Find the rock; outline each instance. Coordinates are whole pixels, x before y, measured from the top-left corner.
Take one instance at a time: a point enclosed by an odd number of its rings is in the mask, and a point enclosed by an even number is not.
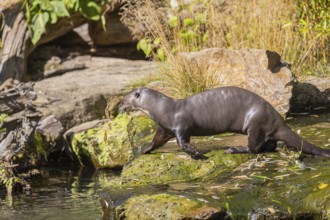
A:
[[[120,176],[114,179],[112,175],[104,182],[101,199],[105,219],[119,219],[127,217],[131,213],[136,213],[138,208],[140,215],[135,219],[154,219],[149,215],[160,216],[155,219],[169,219],[163,216],[163,209],[167,210],[167,204],[159,203],[156,199],[158,195],[165,196],[168,206],[172,207],[172,201],[169,197],[191,198],[208,207],[213,207],[228,214],[216,219],[254,219],[258,220],[265,219],[330,219],[330,199],[329,195],[330,189],[330,161],[326,158],[318,158],[307,156],[301,159],[299,152],[291,152],[286,149],[278,149],[278,152],[273,153],[241,155],[225,155],[217,146],[223,143],[224,136],[216,136],[213,140],[209,137],[193,139],[192,142],[198,142],[200,147],[211,146],[213,151],[205,154],[209,158],[205,160],[193,160],[183,152],[179,153],[173,150],[172,146],[167,145],[148,155],[141,155],[130,161],[123,169]],[[304,120],[290,122],[294,130],[302,129],[300,135],[311,141],[312,143],[324,148],[330,148],[329,131],[329,115],[324,114],[317,117],[309,117]],[[176,215],[181,212],[176,209],[172,209],[171,214]],[[159,204],[162,209],[154,208],[153,204]],[[190,210],[189,206],[186,210]]]
[[[250,160],[230,166],[219,166],[201,178],[193,178],[196,170],[190,169],[191,177],[183,180],[180,172],[176,166],[182,164],[168,164],[163,166],[158,163],[153,164],[158,173],[154,172],[147,161],[144,165],[135,166],[135,173],[141,173],[151,170],[151,174],[145,173],[145,175],[150,181],[144,181],[144,185],[139,185],[144,176],[131,174],[132,179],[120,178],[119,185],[113,184],[117,181],[110,181],[105,189],[108,194],[104,193],[100,200],[106,217],[114,212],[115,219],[134,218],[128,213],[134,213],[136,219],[153,219],[152,215],[159,217],[155,219],[169,219],[164,217],[162,209],[154,208],[153,204],[160,204],[155,199],[160,194],[180,195],[181,198],[192,198],[209,207],[214,207],[219,210],[223,210],[222,217],[228,215],[232,219],[328,219],[330,212],[330,197],[325,195],[329,195],[329,161],[325,160],[317,162],[311,157],[309,161],[297,162],[294,157],[280,153],[255,156]],[[163,181],[165,175],[177,172],[178,180]],[[171,209],[171,214],[178,215],[182,210]],[[172,201],[168,198],[168,206],[172,206]],[[191,210],[189,206],[182,209],[183,210]],[[163,209],[167,208],[167,204],[163,204]],[[136,213],[139,208],[140,216]],[[296,168],[291,168],[294,163]],[[123,173],[127,172],[124,167]],[[212,161],[216,163],[215,157]],[[229,170],[223,172],[222,169]]]
[[[105,114],[106,118],[108,118],[115,117],[119,112],[119,105],[122,100],[122,96],[115,95],[108,98],[107,105],[105,110]]]
[[[321,78],[317,77],[310,77],[305,80],[300,82],[302,83],[306,83],[311,84],[317,87],[321,92],[324,92],[328,89],[330,89],[330,77],[325,77]],[[330,97],[327,98],[330,99]]]
[[[70,152],[74,154],[73,158],[76,158],[81,166],[91,166],[97,168],[115,168],[124,166],[134,155],[133,148],[138,148],[150,142],[154,132],[155,132],[155,124],[151,120],[144,116],[136,117],[132,117],[125,114],[122,114],[110,120],[96,121],[83,124],[73,128],[67,131],[64,136],[70,146]]]
[[[122,171],[121,176],[110,181],[109,185],[113,187],[126,187],[141,186],[151,184],[164,184],[176,182],[196,180],[206,180],[227,172],[250,159],[252,155],[226,154],[221,150],[216,150],[205,154],[208,160],[194,160],[188,155],[182,152],[180,153],[157,153],[145,155],[141,155],[130,163],[126,165]]]
[[[62,124],[56,119],[54,115],[50,115],[39,122],[36,128],[36,130],[34,134],[35,142],[36,147],[39,153],[45,156],[46,162],[49,155],[54,152],[59,152],[63,147],[63,141],[62,136],[64,132],[64,130]]]
[[[105,31],[101,22],[102,21],[93,21],[89,22],[89,34],[92,40],[95,45],[103,45],[101,46],[112,45],[121,44],[134,43],[136,42],[133,38],[128,28],[129,27],[124,26],[120,20],[120,16],[117,11],[112,13],[107,13],[105,16],[106,22],[105,27]]]
[[[104,110],[107,104],[107,97],[121,95],[125,87],[156,72],[157,68],[155,63],[144,61],[133,61],[121,59],[91,57],[88,59],[84,59],[86,69],[69,72],[63,75],[53,77],[36,82],[34,88],[35,92],[37,92],[38,98],[34,103],[37,107],[45,116],[54,115],[60,120],[64,128],[68,129],[76,125],[99,118],[104,117]]]
[[[294,84],[292,93],[293,93],[292,97],[290,101],[290,113],[294,114],[295,113],[311,113],[317,111],[330,112],[330,77],[324,78],[318,78],[314,77],[302,82],[296,83]]]
[[[134,220],[138,219],[142,220],[155,219],[194,219],[196,220],[201,219],[205,220],[212,219],[222,219],[226,216],[226,212],[220,209],[209,206],[195,199],[190,199],[182,196],[178,196],[166,194],[157,194],[153,195],[143,195],[135,197],[130,198],[122,205],[116,208],[115,209],[115,219],[121,219]],[[109,219],[105,217],[104,219]]]
[[[216,75],[219,85],[228,86],[238,86],[252,91],[260,95],[273,105],[280,114],[284,114],[288,112],[289,108],[289,101],[291,97],[291,93],[292,87],[287,86],[292,82],[292,74],[288,64],[281,60],[281,57],[276,52],[259,49],[251,49],[233,50],[217,48],[211,48],[197,52],[183,53],[179,56],[184,60],[190,62],[193,67],[191,68],[204,69],[208,72]]]

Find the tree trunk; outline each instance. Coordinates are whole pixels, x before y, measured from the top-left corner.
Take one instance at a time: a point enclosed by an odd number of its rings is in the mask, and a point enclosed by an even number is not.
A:
[[[10,78],[17,79],[21,80],[26,70],[26,65],[27,55],[30,53],[33,46],[31,42],[27,24],[23,12],[20,10],[22,5],[18,4],[13,7],[5,11],[4,29],[2,35],[2,41],[3,45],[1,61],[0,66],[0,85],[6,80]]]
[[[3,46],[0,67],[0,85],[9,78],[20,80],[29,80],[26,76],[27,66],[27,58],[34,50],[38,45],[46,43],[55,39],[67,33],[76,27],[87,21],[81,14],[74,14],[68,18],[61,19],[55,24],[48,25],[44,34],[36,45],[32,45],[30,34],[24,13],[21,9],[21,4],[16,4],[16,5],[4,11],[5,16],[3,33],[2,34],[2,40]]]

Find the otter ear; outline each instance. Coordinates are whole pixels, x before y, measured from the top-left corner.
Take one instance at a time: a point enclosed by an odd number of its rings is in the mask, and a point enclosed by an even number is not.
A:
[[[140,97],[140,93],[138,92],[136,92],[135,95],[136,98],[139,98]]]

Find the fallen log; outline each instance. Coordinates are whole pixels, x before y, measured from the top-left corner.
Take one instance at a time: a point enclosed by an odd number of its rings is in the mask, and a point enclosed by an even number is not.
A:
[[[1,113],[5,113],[10,115],[0,123],[0,171],[7,173],[5,176],[0,174],[0,184],[10,188],[15,184],[24,185],[29,183],[23,179],[32,175],[32,170],[42,163],[47,161],[48,156],[55,151],[60,151],[63,146],[63,140],[62,136],[64,130],[62,124],[52,115],[42,119],[43,115],[31,102],[36,99],[37,95],[33,90],[33,83],[20,84],[6,90],[0,92],[0,105]],[[7,186],[8,179],[13,179],[11,186]],[[4,164],[13,164],[13,166],[4,166]]]
[[[0,91],[0,112],[3,113],[10,115],[21,111],[25,109],[25,105],[35,100],[37,97],[36,93],[33,90],[34,82],[30,82],[25,84],[23,83],[18,84],[18,85],[6,90],[2,91]]]

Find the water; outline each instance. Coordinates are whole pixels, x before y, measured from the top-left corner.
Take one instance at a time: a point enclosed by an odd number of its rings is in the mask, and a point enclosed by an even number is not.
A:
[[[2,192],[0,204],[0,220],[11,219],[17,220],[22,219],[26,220],[31,219],[35,220],[42,219],[52,220],[63,219],[74,219],[85,220],[101,219],[102,215],[102,211],[99,200],[99,195],[105,179],[110,179],[119,173],[117,172],[106,170],[101,170],[83,169],[74,171],[74,170],[66,168],[45,168],[41,170],[43,178],[37,178],[32,181],[32,183],[30,192],[20,193],[16,193],[9,197]]]
[[[85,169],[75,170],[68,168],[44,168],[40,170],[43,177],[32,179],[31,190],[24,193],[16,193],[9,197],[4,191],[0,191],[0,220],[4,219],[25,220],[31,219],[35,220],[42,219],[60,220],[69,219],[90,220],[102,218],[102,209],[100,203],[100,193],[109,180],[119,175],[118,171]],[[289,121],[290,125],[294,127],[295,131],[301,130],[301,135],[313,143],[319,144],[320,147],[330,148],[330,113],[318,116],[311,116],[293,119]],[[197,146],[204,146],[212,148],[212,146],[231,146],[243,145],[247,138],[240,135],[228,135],[219,137],[211,138],[206,137],[201,139],[194,140]],[[161,149],[164,151],[175,151],[179,150],[175,143],[170,143],[168,149]],[[181,187],[186,192],[186,184],[178,184],[172,186],[180,191]]]

